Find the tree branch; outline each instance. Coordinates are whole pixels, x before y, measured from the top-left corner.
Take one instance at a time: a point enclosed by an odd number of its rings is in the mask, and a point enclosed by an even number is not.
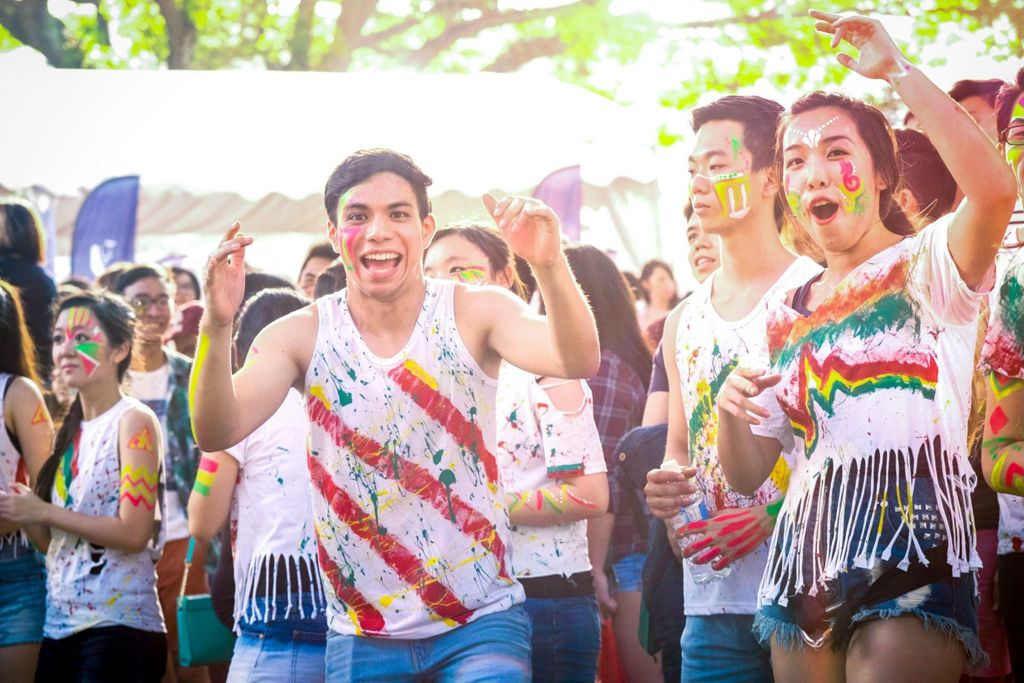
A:
[[[527,39],[514,43],[502,54],[483,70],[488,72],[507,73],[515,71],[531,61],[544,57],[549,57],[561,54],[565,51],[566,45],[560,38],[552,36]]]
[[[403,33],[420,23],[421,18],[417,16],[410,16],[404,20],[386,29],[364,35],[360,35],[356,40],[353,49],[361,47],[366,47],[379,44]]]
[[[346,71],[351,63],[352,54],[364,26],[376,8],[376,0],[344,0],[341,12],[336,23],[336,27],[334,39],[319,67],[326,70]]]
[[[300,0],[296,15],[296,20],[292,35],[288,42],[289,50],[291,56],[288,68],[292,70],[309,70],[309,54],[312,37],[312,30],[316,0]]]
[[[582,5],[595,5],[598,0],[581,0],[577,2],[551,8],[542,8],[527,10],[501,11],[487,12],[477,19],[458,23],[448,26],[440,36],[425,43],[420,49],[410,52],[407,59],[410,65],[419,68],[425,67],[438,55],[449,48],[460,39],[476,35],[487,28],[525,22],[534,19],[558,15]]]
[[[34,48],[45,56],[50,65],[60,68],[77,68],[83,65],[84,55],[77,45],[66,39],[64,22],[49,14],[46,2],[26,2],[18,0],[0,0],[0,24],[10,32],[12,36],[25,45]]]
[[[155,0],[165,21],[169,48],[168,69],[187,69],[191,67],[196,41],[196,27],[187,13],[179,9],[175,0]]]

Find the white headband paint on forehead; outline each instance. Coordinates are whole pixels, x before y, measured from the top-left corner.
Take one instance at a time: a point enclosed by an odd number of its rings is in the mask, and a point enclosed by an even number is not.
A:
[[[840,115],[836,115],[819,126],[810,130],[805,131],[791,126],[787,137],[794,135],[799,136],[801,141],[809,148],[814,148],[820,143],[822,131],[830,125],[840,119]]]

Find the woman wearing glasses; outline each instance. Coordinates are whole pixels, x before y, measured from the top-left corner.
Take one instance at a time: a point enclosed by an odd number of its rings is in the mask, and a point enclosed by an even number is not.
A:
[[[189,533],[187,514],[188,498],[198,470],[199,454],[192,435],[187,397],[188,378],[192,361],[163,345],[173,318],[174,281],[169,270],[157,265],[134,265],[121,272],[112,289],[129,301],[137,318],[134,350],[129,374],[128,393],[148,406],[157,415],[165,441],[161,498],[162,528],[165,544],[157,568],[160,603],[168,629],[169,652],[179,681],[208,681],[206,668],[184,669],[176,666],[178,651],[175,602],[183,573]],[[208,593],[205,571],[192,571],[188,578],[187,594]],[[198,546],[194,566],[203,567],[205,547]]]

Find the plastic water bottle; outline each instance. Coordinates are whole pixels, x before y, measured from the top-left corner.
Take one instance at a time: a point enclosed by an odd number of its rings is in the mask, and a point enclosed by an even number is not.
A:
[[[689,505],[680,508],[679,512],[671,518],[670,523],[674,533],[675,539],[681,550],[685,550],[689,543],[679,535],[681,530],[689,523],[708,519],[710,515],[704,499],[703,490],[701,496]],[[732,573],[733,568],[731,564],[722,569],[717,571],[713,569],[710,562],[699,564],[693,562],[692,558],[686,558],[687,572],[695,583],[701,585],[723,579]],[[670,460],[663,463],[659,469],[680,473],[684,472],[683,468],[677,461]]]

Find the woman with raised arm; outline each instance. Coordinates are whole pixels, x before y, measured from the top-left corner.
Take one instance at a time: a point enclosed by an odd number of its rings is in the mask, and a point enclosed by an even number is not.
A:
[[[760,592],[761,607],[754,625],[758,636],[770,646],[777,680],[957,680],[965,664],[984,657],[978,644],[974,572],[978,567],[969,494],[976,481],[968,461],[968,418],[979,307],[992,286],[994,258],[1014,203],[1015,185],[1004,161],[973,120],[904,57],[877,19],[812,11],[819,31],[832,35],[834,47],[844,39],[860,51],[857,59],[841,53],[839,62],[866,77],[888,81],[924,126],[966,197],[959,210],[916,233],[894,199],[901,187],[893,135],[881,111],[842,95],[814,93],[795,101],[780,126],[780,173],[790,209],[824,251],[827,270],[797,289],[767,326],[773,367],[736,369],[719,395],[721,463],[732,486],[748,491],[766,478],[780,451],[780,440],[797,440],[797,460],[778,522]]]
[[[326,598],[319,570],[306,459],[309,424],[299,392],[292,388],[277,411],[249,437],[227,450],[203,455],[188,505],[190,533],[198,542],[207,543],[230,519],[234,570],[234,627],[238,635],[227,681],[262,681],[314,683],[324,680],[326,633]],[[252,341],[268,324],[310,304],[310,300],[291,289],[277,288],[256,293],[243,307],[234,339],[236,365],[243,365],[249,355],[260,352]]]
[[[53,450],[40,470],[35,491],[20,483],[0,495],[0,519],[22,524],[35,546],[46,553],[47,592],[45,623],[36,681],[160,681],[166,665],[167,642],[156,590],[155,558],[152,547],[161,443],[158,421],[149,408],[123,394],[121,383],[130,364],[135,317],[125,301],[108,293],[80,293],[60,302],[53,334],[53,360],[62,382],[78,392],[59,428]]]
[[[532,626],[532,672],[534,681],[592,682],[596,676],[600,639],[600,618],[595,592],[595,575],[605,582],[603,567],[591,568],[586,520],[604,514],[608,503],[606,467],[595,422],[591,393],[585,381],[542,378],[505,363],[500,369],[496,402],[498,418],[496,455],[512,528],[513,571],[527,595],[524,605]],[[512,251],[496,229],[475,225],[445,227],[436,232],[424,258],[426,276],[453,280],[469,285],[497,285],[523,297]]]
[[[53,426],[41,392],[35,364],[35,350],[25,320],[18,290],[0,279],[0,492],[10,492],[15,483],[34,483],[41,467],[48,455],[53,435]],[[24,531],[16,523],[0,520],[0,668],[5,680],[20,682],[33,680],[42,636],[45,610],[45,573],[41,559],[32,548]]]

